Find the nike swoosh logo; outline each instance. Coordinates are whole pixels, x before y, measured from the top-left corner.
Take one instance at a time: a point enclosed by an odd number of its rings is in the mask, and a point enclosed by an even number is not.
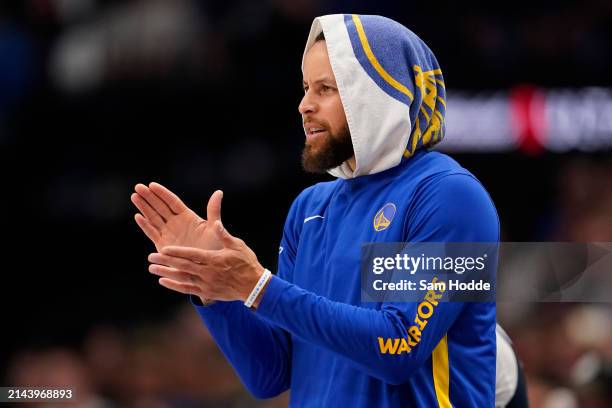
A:
[[[312,216],[305,218],[303,222],[305,223],[314,219],[319,218],[324,219],[324,217],[320,215],[316,215]]]

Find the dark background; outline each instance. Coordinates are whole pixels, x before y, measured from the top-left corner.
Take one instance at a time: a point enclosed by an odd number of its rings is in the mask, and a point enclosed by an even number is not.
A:
[[[208,198],[215,189],[224,189],[223,216],[226,227],[253,247],[263,265],[273,268],[284,218],[293,199],[304,187],[329,178],[304,174],[299,163],[304,138],[297,106],[302,95],[300,61],[311,21],[317,15],[338,12],[387,15],[410,28],[433,49],[442,67],[448,92],[508,91],[526,83],[542,88],[612,87],[612,2],[601,0],[575,1],[456,2],[280,1],[103,1],[3,0],[0,6],[0,147],[2,254],[2,315],[3,329],[2,366],[14,367],[21,353],[39,353],[59,347],[79,353],[89,332],[102,325],[124,333],[142,325],[163,324],[186,299],[159,286],[147,270],[146,255],[154,249],[135,225],[129,195],[137,182],[158,181],[170,188],[202,215]],[[605,240],[612,229],[610,198],[610,151],[525,154],[520,151],[453,154],[455,158],[482,181],[497,205],[506,241]],[[568,388],[567,378],[541,374],[533,364],[532,378]],[[514,330],[520,347],[521,325]],[[594,213],[595,220],[575,216]],[[17,378],[9,371],[5,383]]]

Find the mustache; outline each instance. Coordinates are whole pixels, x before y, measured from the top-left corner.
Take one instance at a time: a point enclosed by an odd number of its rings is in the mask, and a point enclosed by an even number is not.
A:
[[[329,123],[325,120],[321,119],[317,119],[313,117],[307,116],[306,117],[302,117],[302,125],[304,126],[306,123],[311,122],[321,125],[321,126],[326,128],[329,129]]]

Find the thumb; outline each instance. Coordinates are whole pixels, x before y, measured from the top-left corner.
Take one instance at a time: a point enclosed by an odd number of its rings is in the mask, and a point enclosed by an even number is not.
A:
[[[208,202],[207,207],[207,221],[214,224],[217,220],[221,221],[221,205],[223,196],[223,192],[220,190],[216,190],[211,196]]]
[[[222,243],[226,247],[233,247],[235,242],[235,238],[225,229],[220,219],[214,222],[214,231],[217,237]]]

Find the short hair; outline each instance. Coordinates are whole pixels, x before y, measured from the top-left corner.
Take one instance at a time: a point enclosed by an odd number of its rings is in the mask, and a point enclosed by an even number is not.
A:
[[[315,43],[319,41],[325,41],[325,38],[324,33],[322,30],[317,36],[315,39]]]

